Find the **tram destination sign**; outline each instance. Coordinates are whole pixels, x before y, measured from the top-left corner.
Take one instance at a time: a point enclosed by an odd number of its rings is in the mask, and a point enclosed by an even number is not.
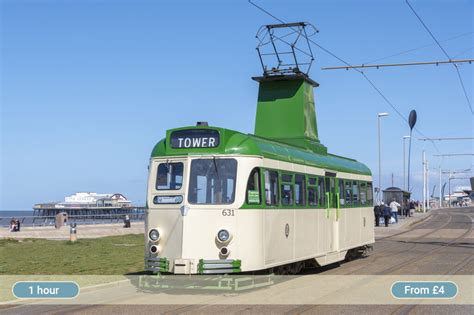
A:
[[[175,149],[196,148],[214,148],[219,146],[220,140],[219,132],[217,130],[209,129],[189,129],[187,130],[180,130],[172,132],[170,136],[171,147]]]

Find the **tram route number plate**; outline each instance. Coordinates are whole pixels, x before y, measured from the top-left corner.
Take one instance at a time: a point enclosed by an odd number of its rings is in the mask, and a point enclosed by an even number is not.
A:
[[[170,137],[171,147],[175,149],[203,148],[215,148],[219,146],[220,138],[218,130],[208,129],[189,129],[187,130],[180,130],[172,132]]]

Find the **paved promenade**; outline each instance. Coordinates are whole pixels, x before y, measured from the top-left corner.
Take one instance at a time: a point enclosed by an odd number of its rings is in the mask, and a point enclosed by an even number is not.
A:
[[[80,225],[77,226],[77,235],[78,239],[85,238],[97,238],[106,236],[110,236],[130,234],[144,234],[144,222],[132,222],[131,228],[123,228],[123,223],[111,224]],[[43,227],[22,227],[20,232],[11,232],[6,228],[0,229],[0,239],[5,238],[21,239],[30,238],[38,238],[58,240],[69,240],[70,235],[69,226],[66,226],[56,230],[54,226],[47,226]]]
[[[375,233],[376,239],[384,237],[391,236],[398,233],[403,230],[409,229],[415,224],[420,223],[428,219],[432,212],[428,211],[425,213],[419,212],[415,212],[413,216],[409,217],[398,217],[399,222],[394,224],[389,224],[388,228],[382,223],[379,227],[375,227]]]

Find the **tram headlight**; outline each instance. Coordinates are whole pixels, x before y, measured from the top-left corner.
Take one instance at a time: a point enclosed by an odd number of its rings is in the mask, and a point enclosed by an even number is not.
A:
[[[149,237],[151,241],[157,242],[160,238],[160,234],[158,230],[156,229],[151,229],[149,233]]]
[[[224,229],[222,229],[218,231],[217,236],[217,240],[222,243],[228,242],[230,240],[231,236],[228,230]]]

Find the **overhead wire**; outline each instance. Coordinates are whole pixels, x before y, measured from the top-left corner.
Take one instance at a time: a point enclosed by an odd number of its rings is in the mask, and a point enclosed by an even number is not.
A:
[[[412,52],[425,48],[435,45],[436,45],[436,43],[432,43],[405,50],[401,51],[397,53],[392,54],[388,56],[383,57],[366,62],[363,64],[370,64],[379,61],[398,56]],[[474,33],[474,32],[468,32],[440,41],[441,42],[446,42],[466,36]],[[455,58],[460,55],[473,48],[471,47],[471,48],[466,50],[461,53],[456,55],[452,57]]]
[[[408,123],[408,120],[397,108],[383,93],[375,84],[372,80],[370,80],[366,74],[362,71],[358,69],[351,68],[351,70],[357,71],[382,98],[397,114],[401,117],[404,122]],[[320,49],[329,55],[350,67],[352,67],[352,65],[332,52],[326,48],[322,46],[313,40],[309,38],[307,38],[309,42],[313,44]],[[247,2],[255,7],[273,18],[281,23],[285,23],[286,22],[277,17],[265,9],[250,0]],[[424,136],[422,137],[429,138],[423,134],[420,130],[415,127],[414,129],[418,134]],[[431,143],[433,145],[437,152],[441,152],[440,151],[436,144],[432,140]]]
[[[460,52],[453,56],[453,58],[457,58],[457,57],[461,56],[467,52],[471,50],[473,50],[474,46],[471,46],[471,47]]]
[[[415,10],[411,5],[408,0],[404,0],[413,13],[433,39],[444,54],[449,60],[453,60],[452,59],[437,39]],[[464,84],[462,77],[460,74],[457,64],[453,64],[456,70],[459,80],[463,92],[472,115],[474,115],[474,111],[466,90]]]

